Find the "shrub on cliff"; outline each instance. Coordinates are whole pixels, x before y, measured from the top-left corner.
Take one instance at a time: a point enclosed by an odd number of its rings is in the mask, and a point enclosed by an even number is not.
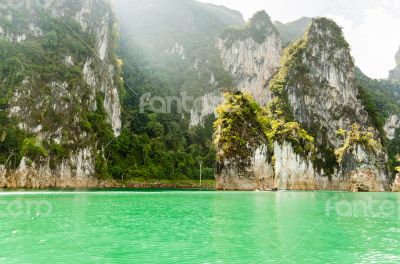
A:
[[[374,129],[369,127],[368,131],[361,131],[359,124],[353,124],[352,129],[349,131],[341,129],[337,132],[338,136],[343,137],[344,141],[343,145],[335,150],[335,154],[337,158],[339,164],[342,163],[344,156],[348,153],[355,147],[358,145],[364,146],[369,150],[376,153],[382,148],[381,144],[375,140]]]
[[[45,157],[49,156],[47,151],[40,143],[36,138],[32,137],[33,138],[27,138],[23,141],[21,149],[21,155],[27,157],[31,159],[38,159],[41,157]]]
[[[217,108],[218,117],[214,124],[215,131],[215,144],[220,151],[220,154],[218,158],[228,159],[233,158],[238,158],[242,160],[246,160],[257,146],[267,142],[267,140],[263,132],[262,127],[258,119],[258,115],[261,109],[252,97],[252,96],[246,93],[239,92],[235,93],[225,93],[225,102]]]
[[[238,92],[234,94],[230,93],[225,94],[226,102],[217,108],[218,118],[214,125],[216,130],[215,139],[215,144],[220,151],[218,158],[221,159],[239,158],[246,161],[259,145],[267,145],[272,158],[275,141],[281,144],[285,142],[291,143],[295,152],[304,158],[308,158],[310,154],[314,154],[314,138],[308,134],[306,130],[302,129],[298,122],[290,121],[279,114],[277,119],[271,110],[272,104],[271,102],[265,109],[261,109],[252,97],[246,93]]]

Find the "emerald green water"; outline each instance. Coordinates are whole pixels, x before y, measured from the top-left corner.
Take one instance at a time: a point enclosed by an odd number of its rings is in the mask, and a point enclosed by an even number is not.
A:
[[[204,192],[182,191],[156,191],[152,192],[84,192],[52,193],[48,192],[26,193],[0,193],[0,263],[279,263],[400,263],[400,220],[398,208],[400,195],[392,193],[363,194],[318,192],[279,192],[275,193],[251,192]],[[39,201],[42,206],[34,206]]]

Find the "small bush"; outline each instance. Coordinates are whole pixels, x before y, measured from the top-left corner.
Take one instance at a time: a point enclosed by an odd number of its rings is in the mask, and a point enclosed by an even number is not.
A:
[[[21,151],[21,155],[24,156],[28,157],[35,160],[36,159],[38,159],[42,157],[47,157],[48,155],[48,153],[46,149],[41,145],[36,138],[25,138],[22,144]]]

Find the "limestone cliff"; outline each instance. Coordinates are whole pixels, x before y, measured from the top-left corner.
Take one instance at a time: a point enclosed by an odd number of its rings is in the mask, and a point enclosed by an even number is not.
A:
[[[264,179],[267,175],[271,175],[269,162],[271,163],[266,136],[262,133],[262,127],[258,120],[257,113],[261,110],[250,94],[239,92],[233,94],[226,94],[224,102],[217,110],[218,118],[215,125],[216,129],[215,138],[215,142],[217,149],[217,156],[216,177],[218,189],[233,190],[253,190],[264,183]]]
[[[220,87],[211,93],[200,97],[199,104],[194,106],[191,113],[191,126],[202,124],[205,117],[215,113],[216,108],[223,100],[222,93],[226,90],[231,89],[237,91],[249,92],[255,98],[259,104],[264,105],[268,102],[270,97],[268,89],[265,85],[278,69],[282,49],[282,45],[280,37],[267,13],[260,11],[255,14],[246,25],[230,27],[218,35],[215,42],[222,65],[225,71],[229,74],[232,79],[232,87]],[[211,78],[210,83],[216,82]]]
[[[268,102],[270,97],[268,89],[265,85],[276,72],[279,66],[279,61],[281,56],[282,46],[280,37],[267,13],[260,11],[255,14],[246,25],[231,27],[219,34],[215,41],[223,68],[229,74],[232,79],[232,87],[218,87],[221,89],[214,89],[213,93],[201,97],[202,105],[193,107],[191,118],[191,127],[202,123],[201,121],[207,116],[214,113],[216,108],[223,100],[222,95],[223,91],[230,89],[237,91],[249,92],[255,98],[259,104],[264,105]],[[210,80],[211,84],[214,81]]]
[[[6,58],[0,83],[1,91],[6,91],[4,99],[6,103],[2,113],[2,125],[0,133],[3,133],[2,144],[2,164],[0,168],[0,187],[25,187],[29,188],[94,186],[99,183],[94,177],[96,173],[95,163],[99,162],[101,145],[95,127],[104,120],[117,137],[121,131],[120,81],[120,65],[114,54],[116,46],[115,23],[110,4],[105,0],[85,0],[83,1],[51,1],[50,5],[34,5],[27,9],[16,9],[11,6],[0,10],[0,43],[7,52],[2,55]]]
[[[243,17],[239,12],[220,6],[189,0],[119,0],[116,9],[120,19],[122,32],[121,39],[123,44],[130,54],[135,54],[135,59],[141,68],[151,70],[153,79],[158,79],[169,86],[161,91],[155,91],[156,95],[164,97],[171,96],[182,98],[184,92],[190,99],[184,114],[189,116],[190,127],[203,126],[205,119],[214,113],[216,108],[222,99],[221,91],[232,86],[231,78],[222,66],[218,50],[215,43],[216,37],[229,26],[241,26],[244,22]],[[146,93],[149,91],[139,91],[139,93]]]
[[[397,174],[394,182],[392,186],[392,191],[395,192],[400,192],[400,174]]]
[[[395,138],[396,132],[397,129],[400,128],[400,116],[396,114],[392,114],[386,121],[384,127],[384,129],[386,136],[389,140],[393,140]]]
[[[221,57],[224,68],[233,76],[236,90],[249,92],[255,98],[259,104],[264,105],[268,102],[269,98],[268,89],[265,85],[278,69],[282,49],[282,45],[279,34],[273,25],[270,18],[264,11],[260,11],[253,16],[244,28],[232,28],[225,31],[217,41],[217,44],[221,54]]]
[[[278,121],[270,121],[273,125],[263,131],[258,131],[259,135],[271,136],[277,124],[282,124],[282,129],[287,132],[286,128],[301,126],[313,137],[314,150],[307,153],[302,152],[306,142],[302,143],[295,138],[286,135],[286,140],[278,140],[273,134],[268,143],[269,150],[265,151],[265,141],[251,148],[248,152],[249,160],[239,180],[229,169],[237,166],[232,164],[232,160],[226,160],[226,152],[219,152],[220,169],[216,176],[220,189],[240,189],[244,181],[243,189],[268,188],[297,189],[314,189],[357,190],[362,187],[372,191],[382,191],[389,186],[386,166],[387,156],[384,149],[364,147],[369,142],[364,136],[377,145],[381,145],[378,131],[374,128],[369,116],[358,96],[359,91],[355,81],[354,66],[349,47],[340,29],[333,21],[323,18],[318,18],[313,20],[304,37],[285,49],[279,70],[269,85],[265,86],[272,98],[269,107],[270,111],[278,113],[267,118],[279,118]],[[352,135],[357,139],[362,135],[363,144],[338,137],[337,132],[341,129],[352,130],[357,123],[356,130]],[[339,162],[335,157],[335,151],[344,145],[346,146],[343,156]],[[235,124],[239,127],[249,125],[245,122]],[[229,185],[224,185],[227,179],[234,179]],[[300,130],[296,130],[297,135],[305,134]],[[260,165],[260,160],[264,160],[264,165]],[[241,139],[247,141],[248,136]]]
[[[307,32],[304,39],[294,44],[294,47],[288,47],[299,50],[292,50],[299,53],[292,59],[298,59],[296,67],[289,73],[286,82],[286,88],[290,104],[295,118],[308,129],[318,131],[317,142],[321,144],[324,141],[336,147],[340,146],[340,141],[336,136],[337,130],[341,128],[350,129],[353,123],[361,124],[365,128],[370,126],[368,115],[357,98],[358,90],[355,82],[354,69],[354,65],[347,42],[344,39],[339,27],[333,22],[322,18],[314,20]]]

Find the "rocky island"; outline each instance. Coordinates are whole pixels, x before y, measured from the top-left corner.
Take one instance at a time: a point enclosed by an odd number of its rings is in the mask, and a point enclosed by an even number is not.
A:
[[[257,12],[247,23],[239,12],[220,6],[185,0],[175,0],[172,6],[161,0],[133,0],[135,8],[125,8],[122,0],[113,5],[108,0],[54,1],[48,6],[36,5],[29,9],[0,8],[0,188],[60,188],[140,186],[155,180],[172,182],[179,181],[215,180],[217,190],[292,190],[399,191],[400,182],[396,174],[400,142],[400,80],[397,66],[386,80],[374,80],[365,75],[357,67],[341,28],[333,20],[322,17],[300,19],[291,23],[273,22],[266,11]],[[156,108],[151,103],[156,101],[162,106]]]

